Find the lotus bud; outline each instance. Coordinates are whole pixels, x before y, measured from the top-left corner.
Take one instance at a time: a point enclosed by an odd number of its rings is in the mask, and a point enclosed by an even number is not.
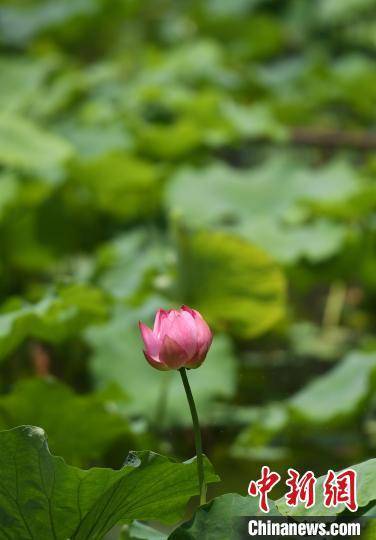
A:
[[[212,334],[208,325],[199,312],[186,306],[182,306],[180,310],[165,310],[161,309],[157,312],[152,330],[140,321],[139,325],[144,345],[144,353],[145,357],[152,367],[161,370],[179,369],[183,367],[189,369],[199,367],[204,360],[212,342]]]

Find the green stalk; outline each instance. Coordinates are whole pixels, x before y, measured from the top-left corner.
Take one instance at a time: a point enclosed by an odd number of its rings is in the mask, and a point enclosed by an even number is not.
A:
[[[180,368],[179,370],[187,397],[192,419],[194,431],[197,460],[197,466],[200,500],[200,505],[204,505],[206,502],[206,486],[204,478],[204,469],[203,460],[202,443],[200,427],[197,411],[185,368]]]

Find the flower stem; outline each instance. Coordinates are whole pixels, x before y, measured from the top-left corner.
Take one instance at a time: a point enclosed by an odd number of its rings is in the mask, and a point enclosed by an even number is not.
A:
[[[206,504],[206,487],[204,477],[203,455],[202,448],[202,443],[200,427],[196,407],[187,376],[186,370],[184,367],[179,369],[182,380],[186,394],[191,414],[193,424],[197,459],[197,467],[199,487],[200,501],[200,505]]]

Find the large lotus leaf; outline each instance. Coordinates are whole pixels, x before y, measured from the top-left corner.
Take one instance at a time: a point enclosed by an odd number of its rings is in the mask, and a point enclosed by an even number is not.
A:
[[[289,400],[288,404],[291,414],[300,422],[316,424],[322,424],[349,419],[358,413],[364,402],[370,397],[373,386],[373,378],[376,371],[376,353],[353,352],[346,357],[330,371],[314,380]]]
[[[341,356],[347,351],[349,341],[351,337],[351,332],[349,329],[332,325],[323,326],[305,321],[301,321],[290,326],[289,333],[290,339],[293,352],[301,357],[308,356],[314,356],[320,359],[333,360]]]
[[[183,232],[178,234],[178,276],[179,290],[185,303],[193,306],[203,313],[216,329],[228,332],[242,338],[249,338],[262,334],[277,324],[284,315],[285,301],[285,282],[283,274],[278,265],[261,249],[243,240],[225,233],[205,231],[191,234]]]
[[[2,165],[28,171],[45,171],[52,172],[59,171],[61,166],[72,154],[72,149],[68,142],[58,136],[39,127],[32,122],[14,114],[2,114],[0,117],[0,162]]]
[[[292,430],[298,430],[302,427],[310,426],[319,430],[329,425],[336,426],[347,423],[360,414],[365,404],[370,401],[375,384],[376,364],[376,353],[353,352],[348,355],[331,370],[315,379],[286,401],[270,404],[255,411],[253,422],[245,429],[239,435],[234,446],[234,452],[238,455],[251,455],[253,447],[268,444],[272,438],[279,434],[288,427]]]
[[[98,2],[87,0],[68,0],[63,3],[59,3],[48,0],[44,1],[25,5],[7,5],[1,8],[0,13],[0,21],[1,41],[7,44],[18,45],[23,45],[33,38],[41,32],[57,27],[75,17],[86,15],[90,15],[96,12],[98,6]]]
[[[139,521],[134,521],[129,527],[124,525],[124,528],[119,539],[120,540],[167,540],[168,537],[168,533],[164,533]]]
[[[178,234],[176,246],[178,257],[176,281],[166,270],[171,268],[173,248],[161,242],[161,238],[149,234],[145,231],[140,230],[120,237],[100,250],[99,265],[99,282],[116,297],[130,299],[148,279],[149,287],[157,286],[168,286],[173,289],[174,298],[177,302],[195,306],[208,318],[215,328],[228,331],[242,337],[250,337],[264,332],[274,325],[283,315],[284,305],[284,278],[278,266],[264,253],[258,248],[237,238],[227,234],[204,232],[192,235]]]
[[[240,105],[234,102],[228,102],[223,105],[225,116],[234,128],[236,133],[240,137],[246,137],[247,139],[256,138],[263,138],[279,140],[284,140],[287,136],[287,129],[275,119],[269,107],[265,104],[261,104],[248,107]]]
[[[177,119],[173,122],[165,124],[145,122],[138,125],[138,134],[139,144],[144,152],[153,156],[167,159],[175,159],[190,153],[196,148],[200,146],[220,147],[244,135],[245,130],[251,136],[257,136],[257,133],[269,136],[279,136],[278,123],[268,116],[267,112],[257,109],[250,111],[239,106],[230,100],[219,91],[189,91],[185,88],[175,91],[170,88],[160,89],[153,88],[150,93],[156,101],[155,95],[157,92],[158,102],[144,103],[144,108],[150,109],[150,116],[159,114],[152,110],[160,111],[160,115],[165,115]]]
[[[121,386],[129,398],[128,410],[132,413],[147,415],[153,422],[157,419],[159,427],[165,424],[185,424],[190,425],[191,421],[189,410],[179,374],[175,371],[161,372],[150,367],[142,353],[142,343],[138,327],[138,318],[151,324],[151,317],[158,307],[168,307],[164,299],[154,301],[144,308],[135,312],[120,307],[109,322],[98,327],[91,328],[86,332],[88,340],[93,350],[93,356],[90,363],[90,367],[98,385],[103,386],[115,382]],[[222,335],[216,335],[211,349],[203,365],[198,370],[190,370],[188,375],[195,398],[201,422],[205,424],[210,422],[213,416],[213,405],[218,399],[231,398],[234,394],[236,386],[236,362],[228,338]]]
[[[75,336],[88,325],[101,321],[106,317],[108,310],[108,303],[104,293],[99,289],[85,284],[76,284],[61,288],[58,292],[47,296],[35,304],[21,304],[0,313],[0,359],[4,357],[11,352],[27,337],[38,338],[50,342],[60,342],[68,337]]]
[[[155,214],[158,207],[159,196],[158,191],[160,187],[159,180],[159,170],[157,166],[144,160],[118,152],[114,152],[75,163],[72,170],[73,189],[72,196],[78,205],[81,201],[82,197],[81,189],[85,189],[86,195],[85,203],[104,213],[119,219],[130,221]],[[75,192],[76,186],[79,191]]]
[[[286,224],[280,224],[275,221],[269,219],[266,216],[259,219],[245,221],[236,228],[236,232],[245,238],[261,246],[277,260],[283,263],[292,263],[303,257],[314,263],[319,262],[329,257],[340,250],[346,237],[346,229],[343,225],[324,219],[318,219],[310,223],[298,225]]]
[[[167,252],[165,244],[156,232],[145,229],[140,229],[116,237],[100,248],[98,252],[97,263],[98,281],[101,286],[115,297],[121,299],[129,299],[135,296],[149,276],[155,276],[158,270],[163,270],[166,264]]]
[[[341,204],[352,197],[359,189],[355,173],[348,163],[341,161],[336,161],[317,170],[304,167],[297,161],[277,156],[261,166],[240,171],[218,163],[201,170],[182,168],[172,179],[166,194],[166,204],[171,213],[179,215],[182,221],[190,227],[216,226],[234,232],[268,251],[271,255],[284,262],[293,262],[303,256],[315,262],[326,258],[336,252],[342,245],[345,237],[346,229],[343,224],[322,218],[305,221],[313,205],[323,206]]]
[[[337,98],[339,103],[343,103],[354,108],[359,114],[366,118],[375,118],[375,112],[373,106],[373,94],[372,89],[376,82],[376,76],[371,59],[361,55],[354,54],[340,58],[334,63],[331,74],[330,84],[335,84]],[[362,91],[358,92],[361,84]]]
[[[265,455],[269,449],[266,448],[269,442],[284,429],[288,424],[289,418],[285,404],[281,402],[269,404],[265,406],[250,411],[253,415],[252,423],[247,428],[242,430],[235,441],[232,450],[233,454],[239,457],[253,457],[260,454],[260,448]]]
[[[275,218],[283,217],[296,201],[298,189],[296,175],[296,165],[291,160],[281,159],[274,159],[267,164],[256,169],[237,170],[218,162],[204,169],[184,168],[178,171],[172,179],[167,192],[167,205],[170,210],[179,214],[186,224],[193,226],[201,226],[237,223],[245,219],[263,216],[267,214]]]
[[[8,111],[16,112],[30,105],[36,98],[50,66],[50,61],[38,60],[23,57],[15,59],[11,57],[3,56],[0,59],[0,73],[6,73],[6,77],[2,77],[2,83],[0,89],[0,108],[1,112]]]
[[[199,508],[191,520],[183,524],[179,527],[169,536],[169,540],[225,540],[238,538],[237,532],[240,521],[235,519],[244,516],[254,516],[261,515],[258,505],[258,500],[248,496],[244,496],[234,493],[228,493],[214,499],[204,506]],[[270,509],[269,516],[277,516],[281,514],[276,509],[274,503],[270,501]]]
[[[357,15],[365,14],[374,7],[373,0],[328,0],[326,1],[320,0],[317,11],[320,19],[327,24],[336,24],[346,22],[354,23],[353,22]]]
[[[48,196],[53,187],[44,182],[27,182],[29,183],[20,182],[13,187],[17,189],[14,193],[15,197],[8,200],[8,205],[4,206],[5,215],[2,224],[1,244],[2,248],[2,262],[6,270],[12,277],[12,272],[23,273],[27,275],[34,273],[38,275],[42,272],[46,274],[56,268],[56,258],[55,245],[51,246],[41,241],[40,234],[40,229],[35,208],[43,202]],[[50,220],[47,225],[51,226]]]
[[[200,126],[189,118],[167,125],[145,125],[139,130],[138,137],[140,149],[146,154],[158,159],[171,160],[178,159],[188,154],[198,147],[202,141],[203,134]]]
[[[18,425],[38,425],[48,432],[51,450],[56,454],[60,455],[69,463],[82,466],[98,462],[114,440],[122,438],[127,448],[132,440],[126,418],[110,405],[109,392],[105,393],[76,394],[71,388],[53,378],[49,377],[45,379],[38,378],[21,380],[17,382],[10,393],[0,397],[0,429],[8,429]],[[117,393],[112,391],[114,398]]]
[[[91,158],[96,157],[120,150],[129,150],[132,146],[132,140],[130,136],[120,123],[111,122],[111,125],[92,122],[88,123],[84,123],[72,120],[68,120],[59,124],[59,130],[70,142],[75,148],[78,154],[83,158]]]
[[[123,468],[119,470],[95,468],[84,470],[67,465],[61,458],[50,455],[45,434],[40,427],[22,426],[14,430],[0,432],[0,477],[1,481],[0,500],[0,537],[5,539],[24,540],[35,538],[47,540],[101,540],[115,524],[136,519],[153,519],[170,523],[183,518],[186,502],[198,492],[197,473],[195,460],[185,463],[178,463],[159,455],[148,452],[130,453]],[[207,482],[212,482],[217,480],[207,459],[205,465]]]
[[[319,169],[309,168],[293,158],[276,155],[260,166],[243,170],[234,169],[221,163],[217,163],[200,170],[186,168],[180,169],[172,179],[167,195],[167,206],[178,213],[191,225],[207,225],[231,219],[235,220],[238,215],[244,221],[268,215],[272,218],[289,218],[291,212],[303,201],[332,203],[346,200],[355,194],[359,188],[356,175],[350,164],[344,161],[334,161]],[[202,211],[208,201],[206,211]]]
[[[184,44],[174,49],[168,54],[159,58],[159,62],[152,62],[149,69],[144,71],[141,75],[141,80],[160,84],[166,82],[170,86],[179,82],[190,83],[195,83],[203,81],[212,82],[218,85],[223,84],[231,84],[236,76],[235,71],[232,71],[225,66],[223,50],[217,42],[206,40],[199,40],[197,41]]]

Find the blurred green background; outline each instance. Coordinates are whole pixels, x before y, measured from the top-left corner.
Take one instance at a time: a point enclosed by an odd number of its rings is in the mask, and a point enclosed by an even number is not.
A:
[[[0,428],[32,423],[47,430],[51,451],[78,466],[106,465],[120,467],[129,449],[148,448],[186,460],[195,453],[189,412],[177,373],[152,371],[143,358],[137,324],[139,319],[151,324],[155,310],[185,303],[201,311],[215,331],[214,343],[205,365],[189,374],[202,422],[205,450],[223,480],[211,493],[234,491],[245,494],[249,480],[259,475],[260,465],[267,464],[284,475],[289,466],[321,474],[374,457],[376,442],[376,342],[375,338],[376,254],[376,131],[376,6],[374,0],[231,0],[183,1],[90,0],[0,1]]]

